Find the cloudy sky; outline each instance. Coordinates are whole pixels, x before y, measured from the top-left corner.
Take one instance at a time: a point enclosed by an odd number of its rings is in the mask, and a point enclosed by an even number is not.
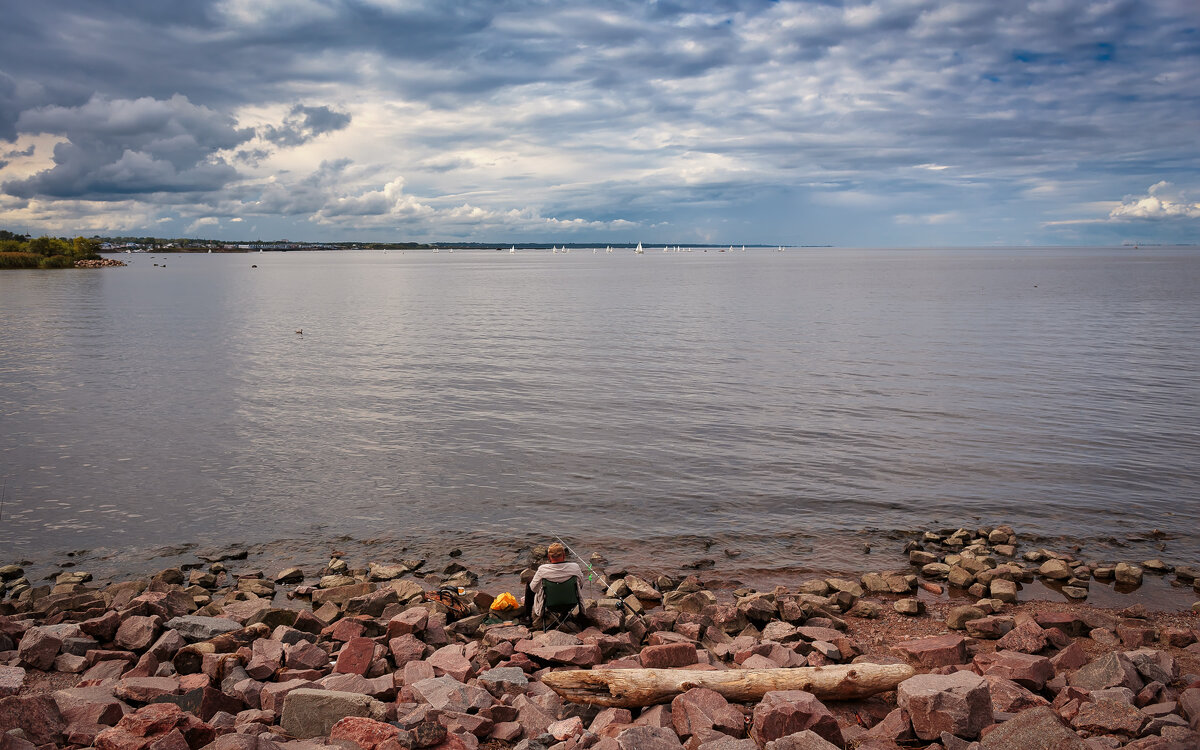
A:
[[[1200,242],[1200,3],[1195,0],[850,0],[664,2],[491,0],[92,0],[40,2],[0,0],[0,228],[51,234],[135,234],[246,239],[834,244],[874,246]]]

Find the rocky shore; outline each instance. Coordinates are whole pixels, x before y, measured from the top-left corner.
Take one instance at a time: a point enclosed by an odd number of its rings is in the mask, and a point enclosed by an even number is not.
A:
[[[122,261],[112,258],[101,258],[95,259],[77,260],[74,264],[76,268],[91,268],[114,267],[123,267],[128,265]]]
[[[489,609],[496,591],[479,590],[475,573],[455,561],[435,571],[422,559],[385,560],[356,565],[336,554],[322,570],[254,571],[220,556],[101,587],[84,571],[64,570],[52,585],[33,586],[19,565],[0,566],[0,750],[62,747],[107,750],[302,750],[335,745],[351,750],[434,748],[653,750],[684,747],[693,750],[882,748],[1197,748],[1200,740],[1200,604],[1185,612],[1148,611],[1136,598],[1141,576],[1169,576],[1181,596],[1193,595],[1196,570],[1155,560],[1113,562],[1076,560],[1070,550],[1023,549],[1013,528],[933,530],[914,539],[895,568],[851,577],[810,578],[764,590],[712,588],[706,571],[688,576],[607,571],[610,585],[586,606],[574,632],[537,632]],[[871,664],[907,664],[905,680],[869,698],[823,701],[805,690],[771,690],[752,702],[732,701],[713,689],[685,684],[666,702],[629,709],[567,702],[547,684],[546,674],[567,670],[685,670],[712,673],[738,670],[869,669]],[[1108,577],[1133,592],[1123,609],[1084,604],[1091,583]],[[1067,596],[1068,602],[1021,601],[1018,592],[1035,581]],[[426,596],[440,587],[462,592],[463,612]],[[937,598],[947,587],[971,598],[958,604]]]

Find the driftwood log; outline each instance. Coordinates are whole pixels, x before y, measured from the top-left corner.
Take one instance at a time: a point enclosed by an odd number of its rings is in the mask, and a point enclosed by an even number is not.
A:
[[[200,672],[205,654],[234,652],[239,648],[250,644],[256,639],[269,637],[271,630],[265,623],[256,623],[238,630],[219,635],[207,641],[194,643],[179,649],[172,661],[177,674],[186,675]]]
[[[567,701],[611,707],[632,708],[664,703],[694,687],[710,688],[733,702],[756,702],[769,691],[804,690],[823,700],[848,700],[859,699],[895,689],[897,685],[915,674],[913,667],[903,664],[857,664],[817,667],[709,671],[669,669],[600,669],[550,672],[543,675],[540,680]]]

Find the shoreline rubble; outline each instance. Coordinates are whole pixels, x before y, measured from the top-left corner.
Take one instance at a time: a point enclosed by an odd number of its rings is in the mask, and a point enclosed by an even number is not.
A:
[[[1138,602],[1120,609],[1084,604],[1092,581],[1114,579],[1125,588],[1150,575],[1168,575],[1200,592],[1195,568],[1147,561],[1090,561],[1047,549],[1024,550],[1011,527],[926,531],[904,548],[907,560],[890,570],[803,580],[768,590],[710,588],[702,579],[709,571],[683,576],[612,573],[604,595],[587,600],[578,632],[538,632],[489,612],[492,594],[477,588],[478,576],[454,559],[440,572],[429,571],[421,558],[379,560],[357,568],[336,554],[322,570],[241,571],[238,556],[210,555],[201,563],[99,587],[84,570],[64,570],[51,586],[32,586],[19,565],[0,566],[0,750],[94,747],[101,750],[309,750],[332,745],[351,750],[451,749],[750,750],[929,748],[944,750],[1020,748],[1187,748],[1200,746],[1200,602],[1189,612],[1153,612]],[[654,706],[604,707],[566,701],[541,678],[567,670],[767,670],[905,664],[917,671],[892,690],[852,701],[821,700],[804,690],[772,690],[755,702],[732,702],[710,688],[686,685]],[[1018,591],[1036,580],[1067,595],[1069,602],[1022,601]],[[465,616],[425,596],[440,586],[464,592]],[[973,603],[929,599],[953,588]]]

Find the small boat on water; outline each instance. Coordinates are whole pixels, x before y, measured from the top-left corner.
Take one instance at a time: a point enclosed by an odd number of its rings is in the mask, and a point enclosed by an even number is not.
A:
[[[644,254],[644,250],[640,241],[635,249],[635,254]]]
[[[510,253],[508,254],[516,254],[516,251],[515,246],[512,246],[508,252]]]

